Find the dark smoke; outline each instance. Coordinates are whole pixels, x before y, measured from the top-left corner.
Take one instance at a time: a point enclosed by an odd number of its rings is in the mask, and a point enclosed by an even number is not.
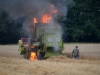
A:
[[[26,19],[23,25],[23,29],[27,35],[28,37],[33,38],[34,38],[33,33],[34,35],[34,30],[32,26],[33,26],[33,18],[36,17],[37,19],[41,19],[41,18],[45,13],[50,11],[51,9],[51,4],[53,4],[58,11],[54,16],[53,14],[53,18],[51,22],[51,25],[58,25],[60,26],[58,22],[54,20],[56,19],[54,18],[58,19],[59,17],[66,16],[68,8],[69,5],[73,4],[73,0],[0,0],[0,10],[3,10],[11,14],[9,15],[11,16],[15,19],[22,17],[25,17]],[[55,50],[59,50],[59,46],[58,48],[57,44],[54,44],[55,48],[54,46]],[[56,34],[62,34],[60,33],[56,32],[58,33]]]
[[[4,10],[8,12],[15,18],[19,17],[24,16],[28,19],[30,20],[31,19],[35,16],[38,16],[36,17],[43,15],[45,12],[50,10],[51,9],[50,6],[52,4],[54,4],[58,10],[58,14],[59,16],[62,15],[66,15],[67,9],[67,7],[66,6],[72,3],[72,0],[0,0],[0,9]]]
[[[32,22],[34,17],[38,17],[36,18],[41,19],[41,16],[46,13],[46,12],[51,10],[51,9],[50,5],[53,4],[54,4],[55,7],[58,11],[56,15],[52,17],[55,18],[62,16],[66,16],[67,12],[67,9],[69,5],[73,3],[73,0],[0,0],[0,10],[3,10],[8,12],[8,14],[9,12],[11,16],[16,19],[17,18],[21,17],[25,17],[26,19],[25,24],[24,22],[23,28],[28,31],[27,27],[29,26],[27,25],[30,25],[34,22]],[[52,22],[53,23],[55,23],[54,19]]]

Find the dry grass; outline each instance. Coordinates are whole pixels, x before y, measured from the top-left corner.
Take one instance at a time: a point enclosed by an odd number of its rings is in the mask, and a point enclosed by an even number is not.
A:
[[[95,60],[100,60],[100,44],[65,44],[64,46],[65,48],[63,52],[63,54],[69,56],[67,57],[72,58],[72,55],[71,57],[72,54],[71,55],[72,51],[76,46],[78,46],[80,53],[80,59],[84,59]]]
[[[100,44],[65,44],[65,50],[63,52],[65,55],[63,56],[57,56],[59,57],[53,56],[51,57],[41,61],[32,61],[24,59],[23,56],[20,56],[17,49],[18,49],[18,46],[16,45],[14,45],[10,46],[12,45],[2,46],[0,44],[0,75],[100,75],[100,62],[99,58],[98,60],[91,57],[91,56],[95,56],[95,58],[97,57],[98,59],[99,55],[98,52],[100,52]],[[76,45],[78,45],[80,50],[80,56],[81,56],[79,60],[71,59],[70,59],[71,57],[71,52]],[[93,58],[91,59],[93,60],[89,60],[85,58],[85,55],[90,59],[89,57]],[[86,54],[90,52],[89,56]],[[66,56],[66,54],[70,54],[69,55]],[[82,56],[82,55],[84,55],[83,59]],[[70,57],[70,58],[66,57],[68,56]],[[92,47],[91,49],[89,48]],[[94,50],[95,48],[95,52]],[[89,50],[86,50],[87,49]]]
[[[0,56],[8,57],[13,58],[23,58],[23,56],[19,54],[18,49],[18,45],[0,45]]]
[[[31,61],[23,59],[18,59],[12,58],[12,59],[10,58],[0,57],[0,74],[3,75],[100,75],[100,61],[96,61],[82,60],[67,59],[66,57],[61,56],[59,57],[52,57],[46,60],[38,61]]]

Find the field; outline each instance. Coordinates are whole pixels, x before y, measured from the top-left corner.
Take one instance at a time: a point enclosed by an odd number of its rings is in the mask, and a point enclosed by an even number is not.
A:
[[[39,61],[32,61],[24,59],[24,56],[19,54],[18,51],[18,46],[16,45],[0,45],[0,75],[100,75],[100,44],[64,44],[65,48],[63,52],[63,55],[56,57],[57,56],[52,56],[52,57]],[[80,59],[78,60],[73,59],[71,55],[72,50],[74,49],[76,45],[79,47],[80,53]]]

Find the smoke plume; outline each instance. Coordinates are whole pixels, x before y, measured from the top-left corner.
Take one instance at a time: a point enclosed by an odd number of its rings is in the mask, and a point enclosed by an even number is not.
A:
[[[39,19],[41,19],[42,15],[46,14],[44,13],[51,11],[49,10],[53,10],[51,8],[51,4],[53,4],[57,10],[58,11],[54,16],[53,14],[53,18],[51,22],[52,25],[60,25],[55,21],[55,17],[57,19],[62,16],[66,16],[68,10],[68,6],[72,4],[73,4],[73,0],[0,0],[0,10],[3,10],[8,12],[8,14],[9,12],[11,16],[16,19],[20,17],[25,17],[26,19],[26,20],[23,26],[23,29],[29,33],[26,33],[30,35],[28,36],[33,36],[31,35],[35,32],[34,31],[31,27],[31,29],[29,29],[30,25],[34,24],[33,23],[33,18],[35,17]],[[33,31],[30,31],[31,30]]]
[[[67,11],[67,6],[71,4],[73,1],[71,0],[0,0],[0,10],[4,10],[8,12],[15,18],[22,17],[20,16],[24,16],[28,19],[26,20],[32,20],[34,16],[35,17],[36,16],[37,17],[41,17],[41,15],[42,15],[46,12],[51,10],[51,9],[50,5],[53,4],[54,4],[58,11],[57,16],[56,14],[56,18],[58,16],[62,16],[66,15]]]

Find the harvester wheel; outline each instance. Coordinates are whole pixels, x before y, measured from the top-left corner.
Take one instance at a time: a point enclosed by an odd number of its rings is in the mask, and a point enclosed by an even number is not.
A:
[[[41,54],[38,54],[37,58],[38,56],[38,60],[42,60],[42,58]]]
[[[26,59],[29,59],[29,50],[26,50]]]
[[[46,53],[44,52],[40,52],[41,56],[44,57]]]

